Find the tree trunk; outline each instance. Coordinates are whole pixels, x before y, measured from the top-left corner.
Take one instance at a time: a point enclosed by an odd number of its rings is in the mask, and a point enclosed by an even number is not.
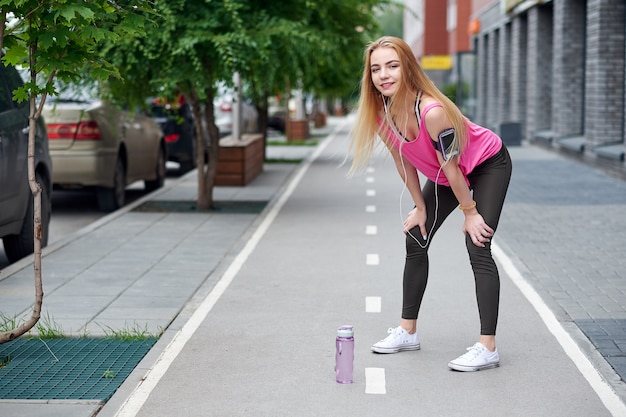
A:
[[[208,209],[213,209],[213,189],[218,168],[220,146],[219,145],[220,138],[219,131],[215,123],[213,99],[213,88],[210,87],[205,90],[206,101],[204,106],[204,116],[209,136],[208,163],[203,173],[204,179],[204,189],[205,201],[198,201],[198,208]]]
[[[268,95],[267,91],[264,91],[262,96],[259,101],[255,103],[256,108],[258,116],[258,126],[259,130],[262,134],[263,140],[263,160],[266,161],[267,136],[268,114]]]
[[[35,155],[35,140],[37,125],[37,119],[39,116],[36,111],[36,104],[35,97],[31,95],[30,102],[29,127],[28,148],[28,178],[31,191],[33,195],[34,213],[34,228],[33,232],[34,246],[34,271],[35,293],[35,301],[31,317],[17,328],[0,334],[0,344],[13,340],[21,336],[26,333],[35,326],[41,316],[43,300],[43,288],[41,270],[41,240],[43,236],[41,214],[41,185],[36,181],[34,155]],[[35,66],[31,64],[31,69]]]

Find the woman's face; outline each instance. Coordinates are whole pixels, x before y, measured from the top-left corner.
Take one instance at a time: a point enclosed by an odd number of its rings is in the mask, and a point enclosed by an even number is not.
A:
[[[376,89],[382,94],[387,97],[393,96],[400,86],[401,78],[401,69],[399,57],[395,49],[388,47],[379,47],[370,54],[370,72],[372,81]]]

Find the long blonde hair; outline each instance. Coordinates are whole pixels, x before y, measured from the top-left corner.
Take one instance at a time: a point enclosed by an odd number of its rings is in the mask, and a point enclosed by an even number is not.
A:
[[[361,83],[359,104],[355,124],[352,130],[349,151],[353,156],[350,172],[352,174],[365,168],[378,144],[377,137],[387,140],[382,132],[388,128],[390,120],[395,121],[396,126],[405,126],[409,117],[415,117],[412,113],[407,112],[404,105],[409,102],[414,102],[416,93],[420,91],[431,96],[442,105],[445,113],[455,130],[455,144],[462,153],[467,140],[467,126],[465,117],[452,101],[439,90],[422,69],[407,43],[397,37],[385,36],[369,44],[364,53],[364,67]],[[371,75],[371,53],[379,47],[392,48],[397,52],[400,61],[401,77],[396,94],[387,103],[386,117],[379,126],[378,119],[383,112],[384,98],[374,85]]]

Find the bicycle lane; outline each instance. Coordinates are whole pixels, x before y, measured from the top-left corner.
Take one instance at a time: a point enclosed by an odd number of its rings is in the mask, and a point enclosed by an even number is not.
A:
[[[324,140],[317,152],[300,169],[279,201],[250,241],[257,239],[243,258],[236,258],[231,280],[203,302],[205,312],[167,367],[139,402],[131,397],[120,415],[162,415],[195,416],[199,413],[215,416],[252,415],[256,416],[387,415],[411,411],[418,415],[474,416],[529,415],[538,416],[611,415],[529,302],[501,268],[502,294],[498,341],[502,367],[477,373],[458,373],[447,369],[447,362],[476,341],[478,326],[473,281],[461,233],[462,217],[456,212],[441,229],[431,248],[431,272],[418,327],[423,349],[394,355],[371,354],[370,345],[386,335],[386,328],[398,324],[401,300],[401,278],[404,254],[400,206],[406,209],[410,203],[389,157],[376,156],[367,175],[346,179],[347,166],[339,167],[345,153],[349,123]],[[351,323],[355,328],[355,383],[340,386],[334,380],[334,342],[337,326]]]

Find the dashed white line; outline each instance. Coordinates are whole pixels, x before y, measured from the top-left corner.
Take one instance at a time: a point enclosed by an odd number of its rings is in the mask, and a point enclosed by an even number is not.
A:
[[[378,254],[367,254],[366,257],[366,265],[379,265],[380,261],[379,256]]]
[[[366,177],[366,183],[373,183],[375,182],[375,178],[373,177]]]
[[[368,189],[367,191],[366,189],[366,196],[371,197],[377,196],[376,195],[376,190],[372,189]]]
[[[366,212],[371,213],[377,212],[376,211],[376,206],[374,205],[367,205],[366,208]]]
[[[377,226],[375,225],[367,225],[366,228],[366,232],[365,230],[366,235],[376,235],[377,233]]]
[[[365,394],[386,394],[385,368],[365,368],[365,377],[366,381]]]
[[[366,306],[365,309],[367,313],[380,313],[381,311],[381,297],[373,296],[369,296],[365,298],[365,302]]]

